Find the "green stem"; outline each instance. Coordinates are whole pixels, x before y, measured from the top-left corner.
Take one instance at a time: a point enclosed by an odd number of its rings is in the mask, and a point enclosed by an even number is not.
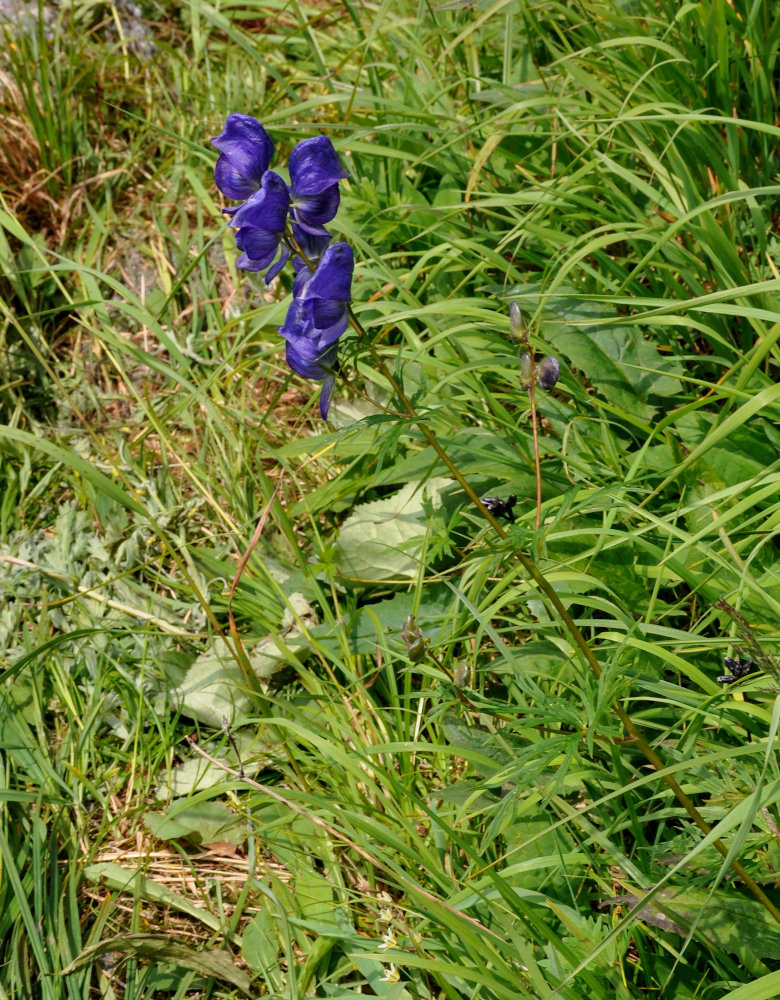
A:
[[[401,385],[386,366],[383,359],[371,349],[378,369],[395,393],[407,416],[414,420],[425,438],[470,499],[503,540],[508,538],[508,533],[495,517],[483,504],[469,483],[441,446],[432,430],[416,412]],[[664,761],[646,740],[639,729],[621,705],[617,704],[613,709],[624,727],[646,759],[655,769],[698,828],[707,836],[712,829],[703,818],[691,799],[682,789],[672,774],[666,773]],[[602,672],[596,656],[555,590],[535,564],[521,549],[515,548],[514,553],[527,573],[553,606],[577,647],[587,662],[597,679]],[[763,905],[776,921],[780,924],[780,911],[737,860],[733,858],[730,863],[732,868],[758,901]],[[350,323],[360,338],[368,343],[366,332],[350,308],[349,313]],[[722,857],[727,858],[728,850],[721,840],[717,839],[712,842]]]

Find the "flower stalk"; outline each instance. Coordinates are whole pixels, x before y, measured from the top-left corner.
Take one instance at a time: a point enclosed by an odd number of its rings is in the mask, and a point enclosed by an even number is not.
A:
[[[417,413],[402,387],[379,356],[371,349],[378,368],[395,393],[407,416],[415,422],[423,435],[469,498],[502,539],[508,539],[509,533],[480,499],[466,479],[439,443],[434,432]],[[704,820],[692,800],[683,790],[673,775],[667,772],[665,762],[645,738],[631,717],[620,704],[616,703],[613,709],[624,728],[648,762],[654,768],[697,827],[707,836],[713,831],[710,825]],[[513,553],[530,577],[552,605],[575,645],[586,661],[597,679],[603,674],[598,660],[583,634],[554,589],[534,561],[515,545]],[[780,924],[780,910],[750,875],[738,860],[731,858],[730,865],[736,874],[776,921]],[[350,323],[360,338],[366,338],[365,330],[350,308]],[[712,843],[723,858],[728,857],[728,849],[721,840],[717,839]]]
[[[350,304],[354,260],[352,248],[344,242],[332,242],[325,224],[334,218],[339,204],[339,181],[347,176],[329,139],[323,135],[304,140],[293,149],[289,161],[290,185],[269,169],[275,146],[261,124],[249,115],[230,114],[222,133],[211,141],[220,152],[214,178],[223,195],[242,204],[223,210],[236,234],[240,269],[266,272],[266,282],[272,280],[291,258],[294,271],[292,304],[279,334],[285,339],[287,365],[304,377],[322,382],[320,413],[326,419],[335,379],[339,341],[349,324],[369,347],[377,367],[394,392],[406,416],[416,424],[427,442],[500,538],[509,539],[509,534],[444,450],[424,416],[418,415],[402,387],[368,339]],[[547,357],[537,366],[516,303],[510,305],[510,328],[528,349],[521,362],[531,376],[526,380],[532,420],[536,478],[536,532],[541,526],[541,481],[535,389],[553,387],[559,375],[558,359]],[[552,607],[596,678],[602,674],[598,659],[571,615],[534,560],[515,544],[514,555]],[[613,708],[623,727],[699,829],[707,836],[713,831],[620,703]],[[730,860],[731,867],[758,900],[780,924],[780,911],[736,859]],[[425,640],[410,621],[408,634],[416,655],[425,655]],[[724,859],[729,851],[719,839],[713,844]]]

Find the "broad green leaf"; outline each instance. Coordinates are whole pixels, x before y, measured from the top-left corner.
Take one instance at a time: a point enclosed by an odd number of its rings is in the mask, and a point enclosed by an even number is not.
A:
[[[358,609],[348,622],[346,631],[350,649],[356,654],[375,654],[378,646],[388,640],[402,649],[400,635],[404,621],[409,614],[415,614],[417,622],[435,649],[440,634],[439,627],[451,609],[453,601],[451,592],[439,584],[428,584],[419,596],[406,592],[397,593],[385,600],[379,601]],[[311,629],[309,633],[318,646],[336,655],[342,647],[343,637],[336,632],[331,624],[322,624]]]
[[[559,295],[544,301],[540,334],[561,356],[561,360],[578,369],[606,400],[625,413],[648,420],[658,406],[652,396],[672,396],[681,392],[682,387],[678,376],[683,374],[682,366],[676,358],[659,353],[654,341],[647,339],[637,327],[621,324],[619,316],[603,304],[587,300],[573,290],[567,295]]]
[[[209,648],[198,656],[189,669],[181,685],[170,693],[171,704],[186,715],[216,729],[221,728],[225,720],[232,725],[240,724],[252,711],[253,701],[244,681],[241,671],[229,646],[221,637],[216,637]]]
[[[232,725],[240,725],[256,707],[256,702],[247,690],[243,676],[230,647],[225,640],[218,636],[213,639],[210,647],[199,655],[189,668],[181,684],[170,693],[171,703],[186,715],[214,728],[220,728],[225,720]],[[316,623],[316,616],[309,602],[300,594],[291,594],[283,615],[280,630],[284,640],[268,635],[247,652],[249,663],[256,676],[266,681],[309,648],[303,629]]]
[[[420,572],[420,561],[431,514],[442,506],[441,492],[452,485],[451,480],[436,477],[423,483],[413,481],[392,496],[357,506],[341,527],[333,556],[335,566],[342,578],[367,582],[414,577]]]
[[[219,785],[227,785],[236,781],[235,777],[224,769],[220,764],[237,771],[239,764],[232,745],[226,741],[222,745],[212,749],[212,755],[218,763],[212,762],[195,753],[176,767],[167,772],[157,788],[155,796],[158,801],[168,802],[173,798],[189,796],[197,792],[202,792]],[[243,771],[251,778],[264,768],[273,765],[283,753],[283,744],[276,727],[260,724],[255,721],[249,725],[232,730],[233,741],[237,746]]]
[[[686,889],[661,889],[638,914],[638,919],[681,935],[688,934],[688,925],[696,921],[696,929],[705,935],[711,946],[736,955],[753,964],[755,959],[772,960],[780,953],[780,928],[772,916],[756,901],[733,890],[721,889],[711,893],[703,889],[690,888]],[[625,898],[635,906],[638,898],[632,895]]]
[[[191,803],[186,800],[172,802],[164,812],[147,812],[144,816],[144,822],[154,837],[163,840],[187,839],[196,844],[206,845],[220,841],[236,845],[243,843],[246,839],[247,829],[246,819],[239,816],[225,802],[205,800]]]

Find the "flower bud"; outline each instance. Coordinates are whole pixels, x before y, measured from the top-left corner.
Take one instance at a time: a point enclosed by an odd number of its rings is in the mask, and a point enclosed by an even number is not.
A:
[[[539,386],[544,389],[549,390],[553,388],[558,380],[560,372],[560,365],[558,359],[553,356],[546,356],[540,364],[537,370],[537,381]]]
[[[513,300],[509,305],[510,331],[513,337],[517,339],[521,338],[523,330],[523,323],[521,311],[517,303]]]
[[[462,659],[455,668],[453,675],[453,679],[456,686],[460,688],[467,686],[470,678],[470,668],[467,662]]]
[[[401,638],[406,647],[407,655],[413,663],[418,663],[425,659],[427,648],[427,641],[424,637],[422,630],[416,623],[414,614],[411,614],[406,617],[401,633]]]

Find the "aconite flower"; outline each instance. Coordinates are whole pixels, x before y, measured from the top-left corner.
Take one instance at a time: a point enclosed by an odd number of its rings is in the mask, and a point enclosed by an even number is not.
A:
[[[323,225],[333,219],[338,209],[340,199],[338,181],[350,175],[343,169],[330,139],[325,136],[317,136],[300,142],[291,152],[289,163],[292,217],[300,227],[309,233],[327,235]]]
[[[288,189],[281,177],[271,171],[266,171],[259,189],[233,212],[229,225],[238,230],[236,234],[236,245],[242,253],[237,262],[237,267],[247,270],[260,271],[269,266],[275,258],[284,237],[289,203]],[[289,250],[285,243],[279,261],[267,272],[266,281],[272,280],[289,257]]]
[[[275,145],[261,124],[252,116],[236,113],[228,115],[223,132],[210,141],[220,152],[215,169],[215,181],[221,192],[228,198],[234,200],[245,200],[259,189],[264,176],[269,167]]]
[[[338,362],[338,342],[348,324],[354,256],[350,246],[340,242],[333,244],[325,224],[333,219],[339,206],[339,181],[347,176],[329,137],[317,136],[298,142],[289,157],[290,185],[269,168],[275,146],[261,124],[252,116],[235,113],[228,115],[223,132],[210,141],[220,152],[215,168],[215,182],[224,196],[242,204],[221,210],[229,217],[228,225],[236,231],[236,246],[241,252],[236,265],[241,269],[266,272],[266,283],[274,279],[291,257],[293,265],[293,299],[279,333],[286,341],[286,360],[291,369],[306,378],[321,381],[320,412],[326,419]]]
[[[348,305],[351,300],[351,284],[354,262],[353,249],[346,243],[336,242],[326,248],[313,274],[307,276],[302,269],[296,277],[297,287],[284,324],[277,332],[286,340],[286,360],[290,367],[303,377],[323,382],[320,398],[320,410],[323,420],[327,418],[331,395],[335,381],[338,341],[346,329],[349,319]]]

